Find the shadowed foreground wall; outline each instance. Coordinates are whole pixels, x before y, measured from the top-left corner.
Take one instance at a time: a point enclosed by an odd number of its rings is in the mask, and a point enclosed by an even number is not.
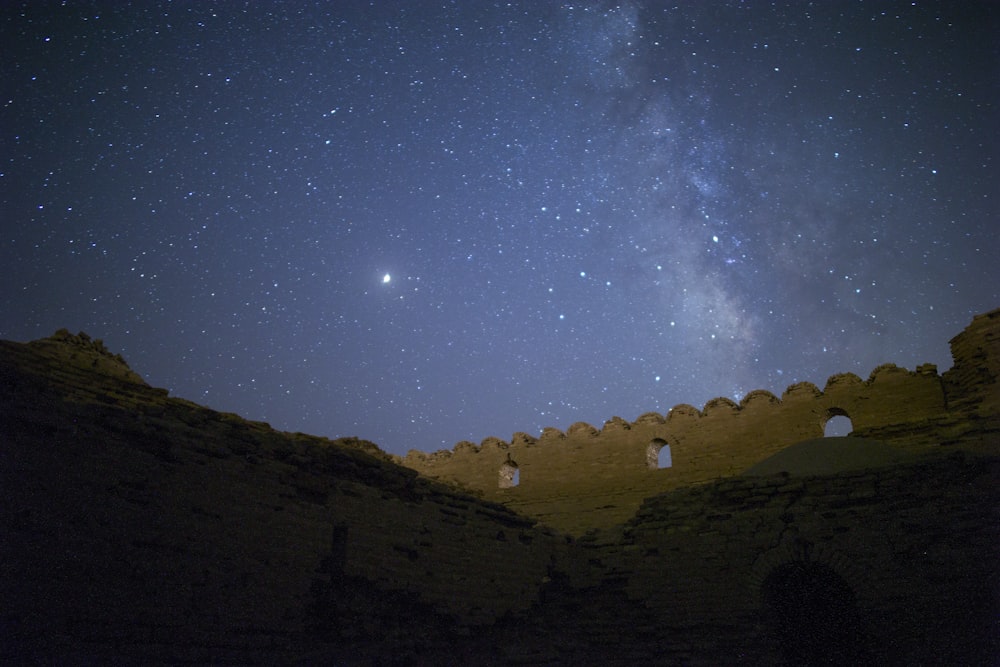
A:
[[[365,656],[368,639],[378,636],[403,656],[434,635],[435,622],[453,632],[457,626],[486,624],[507,612],[530,607],[553,557],[566,542],[503,507],[472,498],[391,463],[370,443],[279,433],[266,426],[167,397],[166,392],[144,385],[88,338],[63,334],[29,346],[3,342],[0,351],[0,486],[5,499],[0,508],[0,625],[1,657],[40,655],[70,661],[87,658],[179,661],[288,661],[342,632],[353,639],[351,654]],[[331,594],[331,581],[339,582],[358,604],[330,627],[314,606]],[[378,616],[396,617],[397,637],[384,621],[373,627]],[[429,624],[418,634],[409,622]],[[417,617],[422,604],[435,611]]]
[[[0,662],[55,664],[690,664],[811,664],[832,657],[839,664],[995,664],[999,628],[1000,456],[996,395],[998,310],[978,318],[952,342],[956,367],[944,374],[883,369],[868,384],[846,377],[818,394],[807,386],[786,393],[779,403],[758,395],[736,410],[722,403],[661,421],[651,416],[626,426],[616,420],[597,435],[583,427],[498,449],[492,479],[502,504],[418,474],[364,441],[290,434],[180,400],[147,385],[99,342],[65,332],[31,344],[0,343]],[[814,415],[796,439],[817,436],[838,384],[851,388],[850,396],[889,396],[889,387],[919,387],[922,398],[880,420],[841,400],[856,424],[906,455],[899,463],[814,475],[790,465],[787,474],[740,475],[767,456],[710,443],[697,426],[718,421],[736,429],[761,422],[760,410]],[[574,488],[516,502],[534,465],[529,453],[567,445],[565,462],[594,461],[595,499]],[[615,433],[623,452],[636,434],[641,452],[627,454],[646,479],[662,478],[703,456],[706,464],[683,485],[655,487],[635,502],[638,484],[603,470],[627,467],[613,451],[596,455],[585,446]],[[648,440],[659,437],[675,448],[673,469],[648,469]],[[522,483],[500,493],[498,471],[513,449]],[[567,525],[563,534],[537,521],[544,510]],[[590,512],[596,502],[617,506]],[[772,454],[784,449],[760,440]]]

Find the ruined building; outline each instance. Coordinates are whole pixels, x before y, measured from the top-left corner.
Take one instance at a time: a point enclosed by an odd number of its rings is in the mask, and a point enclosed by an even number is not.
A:
[[[28,344],[0,341],[0,662],[54,664],[684,664],[999,664],[1000,650],[1000,309],[978,316],[951,341],[954,366],[942,374],[927,364],[912,371],[885,364],[864,380],[850,373],[831,377],[823,388],[800,382],[778,396],[757,390],[737,404],[725,399],[593,426],[456,445],[452,451],[391,457],[366,441],[275,432],[268,425],[213,411],[149,386],[100,342],[64,331]],[[851,418],[851,436],[823,439],[824,424],[834,415]]]

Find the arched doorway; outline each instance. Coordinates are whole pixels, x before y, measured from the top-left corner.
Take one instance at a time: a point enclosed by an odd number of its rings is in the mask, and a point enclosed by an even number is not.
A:
[[[766,620],[774,640],[778,644],[783,664],[800,666],[827,665],[866,664],[869,657],[858,608],[851,587],[835,572],[823,563],[804,561],[791,561],[776,567],[766,578],[761,586]]]

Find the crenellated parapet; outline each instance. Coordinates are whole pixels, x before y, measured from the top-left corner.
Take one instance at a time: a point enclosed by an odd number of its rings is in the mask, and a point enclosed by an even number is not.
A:
[[[997,311],[993,311],[976,324],[976,335],[955,337],[961,347],[947,381],[931,363],[911,371],[893,364],[880,365],[864,380],[850,372],[830,376],[821,391],[813,382],[799,382],[789,386],[779,398],[763,388],[748,393],[738,403],[726,397],[711,398],[701,409],[680,403],[664,415],[648,411],[631,422],[615,416],[599,429],[585,422],[574,423],[565,432],[549,427],[536,438],[519,432],[508,442],[491,436],[478,445],[461,442],[449,453],[428,454],[412,450],[400,463],[428,476],[454,482],[567,530],[578,517],[585,515],[593,526],[595,513],[604,513],[611,523],[627,519],[643,499],[657,493],[738,475],[790,445],[823,436],[826,422],[836,415],[850,418],[854,435],[880,440],[906,454],[918,454],[949,440],[942,425],[956,421],[955,403],[967,412],[982,403],[997,375]],[[977,381],[981,389],[967,386],[969,377]],[[976,365],[973,371],[962,366],[962,362]]]

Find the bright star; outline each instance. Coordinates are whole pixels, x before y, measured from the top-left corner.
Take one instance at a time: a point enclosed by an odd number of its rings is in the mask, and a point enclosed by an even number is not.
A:
[[[387,273],[383,276],[382,280],[383,284],[387,284],[391,282],[391,275]]]

